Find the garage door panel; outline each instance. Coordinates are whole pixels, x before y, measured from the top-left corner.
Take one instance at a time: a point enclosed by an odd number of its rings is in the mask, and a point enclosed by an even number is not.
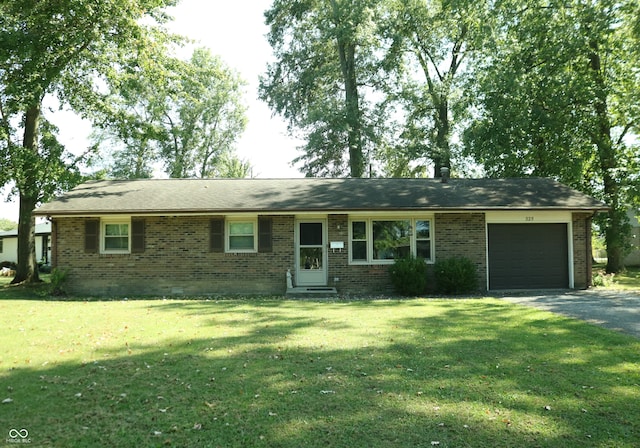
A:
[[[489,269],[489,289],[496,289],[566,288],[569,284],[568,277],[568,253],[567,224],[489,224],[488,229]]]

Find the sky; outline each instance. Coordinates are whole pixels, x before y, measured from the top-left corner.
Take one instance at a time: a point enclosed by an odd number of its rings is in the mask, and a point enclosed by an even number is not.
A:
[[[290,163],[298,154],[295,148],[302,143],[286,135],[286,123],[278,117],[273,117],[270,109],[257,98],[259,76],[266,71],[266,64],[273,59],[271,48],[266,39],[268,28],[264,23],[264,11],[271,6],[272,0],[182,0],[178,6],[168,11],[175,19],[168,27],[171,31],[188,37],[196,41],[195,45],[209,48],[213,54],[219,55],[228,66],[237,71],[247,84],[245,88],[245,102],[247,106],[248,125],[236,148],[236,155],[250,162],[253,167],[253,176],[263,178],[280,178],[303,177]],[[90,125],[71,113],[56,111],[50,118],[60,129],[59,140],[72,152],[80,153],[87,145],[87,138],[91,130]],[[18,221],[18,206],[16,202],[6,202],[6,190],[1,196],[0,217]]]

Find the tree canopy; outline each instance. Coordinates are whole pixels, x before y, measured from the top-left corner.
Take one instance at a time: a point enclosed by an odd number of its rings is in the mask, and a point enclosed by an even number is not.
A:
[[[365,174],[369,153],[374,148],[378,138],[375,131],[376,113],[373,97],[364,93],[374,91],[381,80],[378,60],[380,44],[377,35],[378,13],[382,0],[331,0],[327,2],[318,0],[275,0],[270,10],[265,13],[266,21],[270,28],[268,39],[277,60],[270,64],[260,82],[260,95],[276,113],[280,114],[288,121],[290,132],[305,138],[304,154],[296,161],[304,161],[303,170],[309,176],[339,176],[346,174],[358,178]]]
[[[155,26],[167,20],[162,8],[175,4],[175,0],[63,0],[52,2],[32,0],[6,0],[0,4],[0,150],[0,183],[13,182],[20,201],[18,252],[18,267],[14,283],[38,280],[34,246],[34,219],[31,212],[39,202],[46,200],[59,191],[78,181],[78,164],[84,157],[72,156],[57,141],[55,127],[49,123],[42,107],[45,96],[51,96],[81,114],[86,115],[87,111],[105,107],[99,79],[104,79],[125,55],[136,48],[150,44],[150,35]]]
[[[185,61],[166,53],[169,49],[160,48],[159,52],[146,52],[134,55],[120,70],[109,79],[110,95],[113,105],[104,119],[107,137],[119,147],[113,154],[110,174],[117,177],[132,178],[151,177],[156,163],[163,165],[167,175],[174,178],[224,176],[232,174],[234,170],[227,170],[228,162],[236,158],[232,151],[245,128],[247,120],[242,99],[244,83],[236,73],[225,65],[220,58],[211,54],[209,50],[202,48],[195,49],[190,59]]]
[[[555,178],[602,199],[611,207],[611,211],[601,223],[607,242],[609,272],[621,270],[624,253],[626,229],[626,209],[634,201],[639,179],[638,144],[630,138],[640,119],[638,105],[640,81],[640,59],[632,42],[632,21],[625,3],[611,0],[588,2],[575,1],[555,3],[533,0],[526,2],[504,2],[495,10],[501,26],[493,31],[493,46],[485,48],[476,64],[477,82],[472,93],[479,112],[465,134],[466,149],[490,176],[542,176]]]
[[[289,121],[289,130],[306,140],[301,159],[306,175],[365,176],[364,164],[378,164],[388,176],[423,176],[426,166],[432,166],[435,177],[444,165],[460,173],[468,159],[489,176],[550,176],[604,200],[612,210],[599,224],[606,236],[610,271],[621,270],[626,236],[625,209],[640,197],[640,165],[638,143],[640,128],[640,10],[633,0],[554,1],[538,0],[489,2],[462,0],[334,0],[330,2],[277,0],[265,15],[276,61],[268,66],[261,84],[262,99]]]

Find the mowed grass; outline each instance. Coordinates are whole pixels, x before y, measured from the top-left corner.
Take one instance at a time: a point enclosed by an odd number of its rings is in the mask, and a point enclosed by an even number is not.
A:
[[[633,267],[627,267],[622,273],[614,275],[614,283],[612,286],[613,289],[626,290],[633,290],[640,291],[640,267],[635,266]]]
[[[582,322],[488,298],[462,300],[294,301],[265,298],[241,300],[182,300],[50,301],[9,299],[0,301],[0,399],[11,402],[0,404],[0,431],[5,438],[10,429],[27,429],[32,446],[79,447],[126,446],[283,447],[636,447],[640,437],[640,340]]]

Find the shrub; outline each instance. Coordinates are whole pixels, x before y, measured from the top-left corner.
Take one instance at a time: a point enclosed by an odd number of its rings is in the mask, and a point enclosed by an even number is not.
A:
[[[410,296],[416,296],[424,293],[427,285],[427,277],[426,279],[427,267],[425,261],[421,258],[410,257],[408,258],[396,259],[393,265],[389,269],[390,277],[394,287],[399,294]]]
[[[615,273],[608,274],[603,270],[598,270],[593,276],[592,283],[594,287],[609,287],[615,284],[615,279],[614,281]]]
[[[67,272],[66,270],[54,268],[51,272],[50,281],[50,294],[54,296],[61,296],[66,294],[66,291],[64,289],[64,284],[67,280]]]
[[[470,293],[476,291],[478,286],[478,282],[476,268],[475,264],[467,258],[461,257],[455,257],[435,262],[434,267],[434,274],[437,292],[447,294],[457,294]]]

